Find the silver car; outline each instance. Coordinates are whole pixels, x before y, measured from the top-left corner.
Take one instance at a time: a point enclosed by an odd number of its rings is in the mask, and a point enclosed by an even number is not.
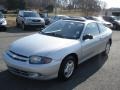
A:
[[[45,27],[45,23],[44,19],[40,17],[39,13],[36,12],[38,11],[28,11],[23,10],[19,11],[19,12],[16,19],[16,23],[17,27],[20,26],[21,26],[23,30],[25,30],[30,27],[35,27],[36,29],[36,27],[40,28],[44,28]]]
[[[4,15],[0,12],[0,31],[1,29],[6,30],[7,28],[7,22]]]
[[[106,55],[109,53],[111,44],[112,44],[112,31],[108,28],[106,27],[102,24],[95,21],[86,20],[74,19],[68,19],[64,20],[60,20],[52,24],[46,28],[42,31],[33,35],[28,36],[18,40],[12,43],[9,48],[4,54],[4,59],[8,67],[8,70],[12,73],[23,77],[43,80],[50,79],[58,77],[61,80],[66,80],[70,78],[74,72],[75,68],[81,63],[98,54],[102,53]]]

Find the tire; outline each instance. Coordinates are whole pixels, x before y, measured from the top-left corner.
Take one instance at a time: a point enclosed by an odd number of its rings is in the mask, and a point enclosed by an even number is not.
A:
[[[111,44],[110,41],[106,44],[105,52],[104,50],[103,55],[107,55],[107,57],[110,51]]]
[[[4,27],[4,31],[7,31],[7,27]]]
[[[115,24],[113,27],[114,30],[119,30],[119,25]]]
[[[19,27],[20,26],[16,21],[16,27]]]
[[[20,25],[17,20],[16,18],[16,27],[19,27]]]
[[[1,29],[0,27],[1,31],[7,31],[7,27],[2,27]]]
[[[64,81],[69,79],[73,74],[76,66],[74,65],[76,65],[75,62],[75,57],[71,56],[69,56],[65,58],[61,64],[58,75],[58,79],[61,81]]]
[[[117,28],[117,26],[115,24],[113,27],[113,30],[116,30]]]
[[[25,24],[23,22],[22,24],[22,30],[26,30],[27,28]]]
[[[41,29],[45,28],[45,25],[43,25],[40,27]]]
[[[16,27],[19,27],[20,25],[16,20]]]

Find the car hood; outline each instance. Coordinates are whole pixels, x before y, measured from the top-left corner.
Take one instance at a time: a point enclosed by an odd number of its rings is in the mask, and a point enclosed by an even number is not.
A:
[[[11,43],[10,50],[18,54],[28,56],[29,58],[29,56],[38,54],[43,55],[51,53],[53,51],[59,50],[70,46],[75,44],[78,43],[78,40],[67,39],[55,37],[43,35],[38,33],[37,34],[31,35],[23,38],[16,41],[12,44]]]

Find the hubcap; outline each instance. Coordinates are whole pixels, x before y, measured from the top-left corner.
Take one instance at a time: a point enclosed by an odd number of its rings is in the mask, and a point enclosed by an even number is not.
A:
[[[106,49],[106,54],[109,54],[110,48],[110,44],[107,44]]]
[[[74,62],[71,60],[69,60],[66,65],[64,70],[64,74],[66,78],[69,78],[72,74],[74,70]]]

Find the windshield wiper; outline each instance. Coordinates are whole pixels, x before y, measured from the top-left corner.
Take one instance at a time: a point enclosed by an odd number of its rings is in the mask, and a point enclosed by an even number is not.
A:
[[[65,37],[61,35],[56,33],[49,33],[41,32],[42,34],[47,35],[58,37],[64,38]]]

